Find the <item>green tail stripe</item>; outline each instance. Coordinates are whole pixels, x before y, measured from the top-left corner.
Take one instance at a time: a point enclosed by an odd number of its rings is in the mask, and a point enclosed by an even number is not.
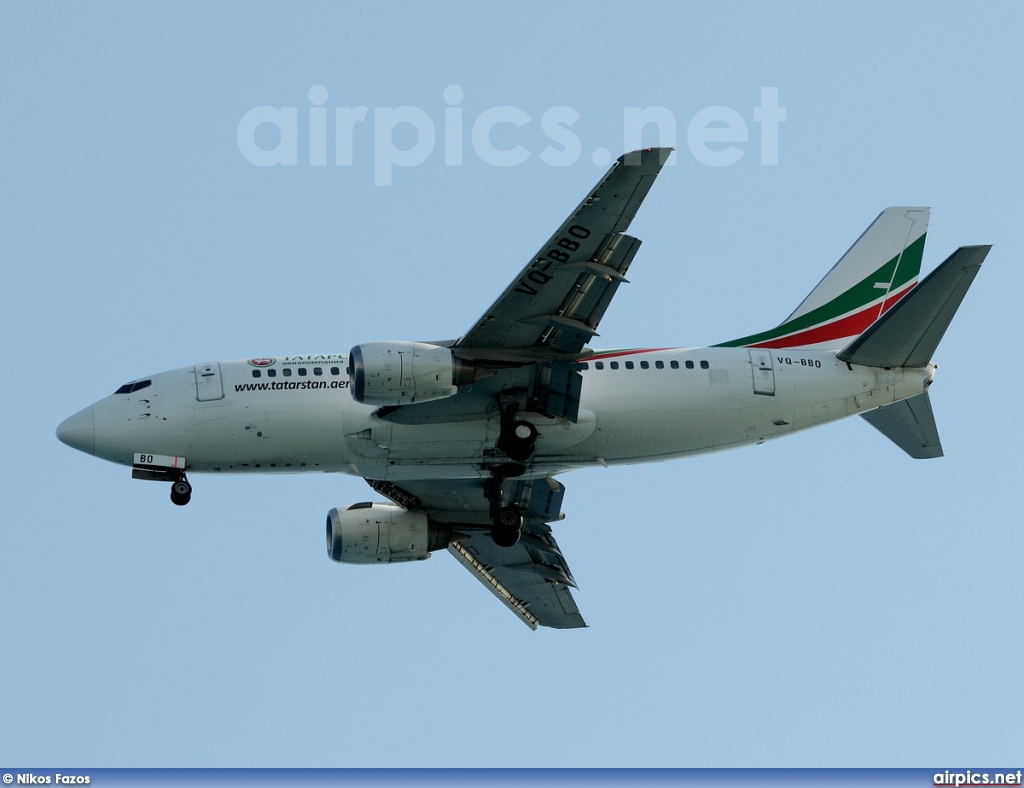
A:
[[[926,235],[922,235],[903,251],[864,279],[824,305],[768,331],[715,345],[717,347],[738,347],[758,343],[823,324],[862,307],[880,297],[881,293],[874,285],[881,281],[887,282],[895,275],[888,292],[894,292],[917,276],[920,271]]]

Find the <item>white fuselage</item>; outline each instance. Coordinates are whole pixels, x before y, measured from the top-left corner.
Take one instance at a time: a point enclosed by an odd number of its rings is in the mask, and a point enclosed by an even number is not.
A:
[[[339,472],[386,480],[487,477],[486,465],[501,460],[494,447],[500,431],[499,416],[430,424],[403,424],[377,418],[375,407],[359,404],[350,395],[344,355],[282,357],[263,367],[244,360],[197,365],[152,375],[150,384],[133,392],[108,396],[72,418],[80,433],[75,447],[129,467],[137,453],[181,456],[189,472]],[[847,365],[830,350],[755,350],[721,347],[599,352],[586,365],[579,418],[575,423],[524,413],[540,432],[527,476],[545,476],[579,467],[657,461],[758,443],[923,393],[933,378],[934,366],[916,369],[884,369]]]

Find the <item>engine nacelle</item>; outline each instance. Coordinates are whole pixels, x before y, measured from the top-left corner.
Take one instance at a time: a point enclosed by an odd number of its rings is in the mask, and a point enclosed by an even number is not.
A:
[[[446,548],[451,540],[451,529],[444,525],[430,521],[424,512],[406,510],[394,504],[382,503],[358,503],[348,507],[332,509],[327,515],[326,528],[327,551],[330,558],[338,562],[362,564],[384,564],[428,559],[431,551]]]
[[[378,342],[359,345],[350,350],[348,371],[352,396],[359,403],[381,406],[396,406],[441,399],[453,396],[464,377],[463,366],[453,355],[450,349],[436,345],[414,342]]]

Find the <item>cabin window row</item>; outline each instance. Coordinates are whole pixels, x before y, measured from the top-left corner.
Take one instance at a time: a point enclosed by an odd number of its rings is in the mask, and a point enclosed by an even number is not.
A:
[[[592,363],[595,370],[603,370],[606,362],[600,361],[595,362],[583,362],[581,366],[583,370],[589,369]],[[625,369],[631,370],[637,367],[635,361],[628,360],[623,362]],[[658,369],[663,369],[667,366],[663,360],[658,360],[653,363],[653,368]],[[681,367],[679,360],[671,360],[668,364],[669,368],[674,369],[680,369]],[[639,369],[647,369],[651,368],[651,362],[644,360],[639,362]],[[616,361],[609,361],[608,366],[611,370],[616,370],[620,368],[620,362]],[[695,369],[695,362],[692,360],[687,360],[683,363],[686,369]],[[709,369],[709,363],[706,359],[698,361],[700,369]]]
[[[293,368],[291,367],[285,367],[281,369],[282,376],[289,377],[296,373],[299,377],[306,377],[309,373],[308,368],[304,367]],[[277,377],[277,369],[273,368],[269,368],[265,370],[255,369],[252,370],[252,377],[259,378],[262,376],[264,370],[269,378]],[[312,374],[315,376],[324,376],[324,367],[312,367]],[[331,376],[337,376],[341,375],[341,369],[336,366],[332,366],[329,370]]]

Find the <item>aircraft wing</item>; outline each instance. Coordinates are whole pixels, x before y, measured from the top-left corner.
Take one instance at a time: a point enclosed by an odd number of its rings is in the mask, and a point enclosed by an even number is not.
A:
[[[625,274],[641,243],[637,238],[624,234],[671,152],[672,148],[651,148],[622,155],[505,290],[463,337],[450,345],[455,356],[482,366],[519,366],[518,385],[526,391],[530,409],[575,422],[578,416],[582,379],[576,362],[590,354],[583,350],[588,341],[597,334],[597,327],[619,285],[626,281]]]
[[[530,480],[512,479],[505,481],[503,500],[521,507],[524,517],[521,539],[512,547],[498,547],[491,538],[489,504],[484,494],[483,479],[403,481],[400,486],[390,482],[366,480],[375,490],[402,506],[423,511],[434,520],[448,523],[458,534],[448,549],[495,596],[530,627],[577,628],[586,626],[571,594],[575,581],[547,523],[559,519],[564,486],[552,478]]]
[[[598,324],[639,247],[640,240],[624,234],[672,150],[671,148],[652,148],[623,155],[470,330],[452,348],[463,358],[534,361],[539,358],[576,358],[586,343],[595,335]]]
[[[512,414],[517,408],[575,422],[578,418],[582,380],[577,361],[591,354],[584,347],[596,335],[598,325],[641,243],[625,233],[672,149],[650,148],[621,156],[522,271],[461,339],[445,343],[455,355],[488,373],[450,398],[378,411],[378,418],[405,423],[424,423],[493,412],[511,405],[502,398],[515,391]],[[576,584],[547,523],[559,519],[564,487],[552,478],[528,479],[504,476],[497,499],[502,507],[516,506],[524,516],[521,539],[511,547],[497,547],[491,536],[491,504],[484,485],[498,482],[483,479],[438,479],[402,481],[400,486],[388,481],[367,480],[373,488],[404,508],[423,511],[435,521],[447,524],[457,533],[448,550],[529,627],[573,628],[586,626],[569,590]]]

